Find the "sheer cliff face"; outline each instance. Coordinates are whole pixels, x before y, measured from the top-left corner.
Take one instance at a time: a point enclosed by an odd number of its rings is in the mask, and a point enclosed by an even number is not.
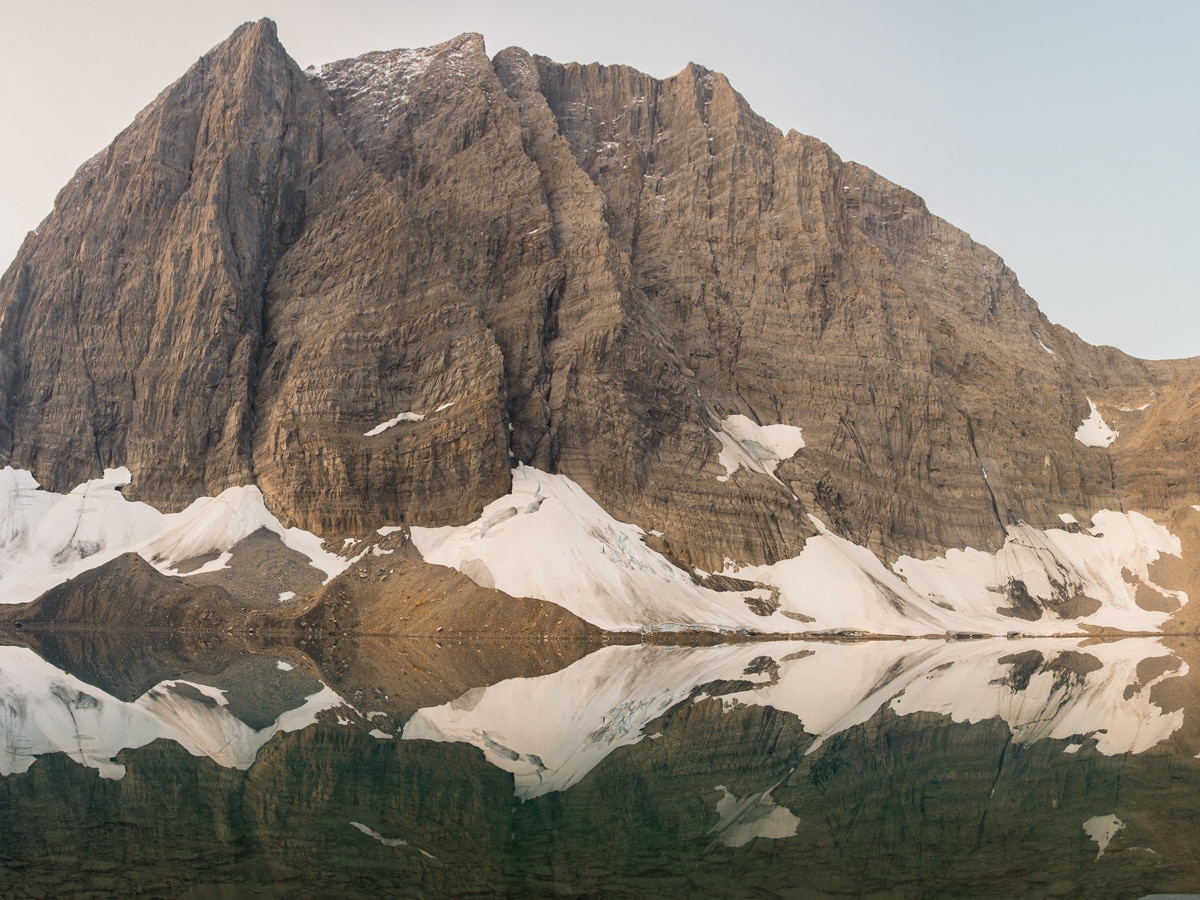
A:
[[[234,484],[257,483],[280,518],[332,537],[391,522],[433,525],[467,521],[508,488],[514,462],[568,474],[618,518],[664,533],[659,545],[682,564],[719,570],[725,557],[758,563],[796,554],[817,517],[834,530],[887,555],[1002,544],[1005,525],[1021,520],[1042,527],[1132,498],[1153,515],[1196,502],[1189,441],[1155,441],[1144,402],[1175,410],[1162,426],[1188,435],[1190,366],[1150,364],[1090,346],[1044,318],[999,258],[929,212],[920,199],[804,135],[782,133],[755,115],[722,76],[694,66],[663,82],[624,67],[562,65],[510,48],[489,60],[481,38],[470,34],[427,50],[375,53],[301,73],[266,21],[243,26],[151,104],[112,145],[81,168],[0,282],[0,457],[62,491],[109,466],[129,465],[137,497],[173,509]],[[802,428],[805,448],[768,475],[721,465],[721,422],[733,414]],[[1091,400],[1131,439],[1105,449],[1075,440]]]

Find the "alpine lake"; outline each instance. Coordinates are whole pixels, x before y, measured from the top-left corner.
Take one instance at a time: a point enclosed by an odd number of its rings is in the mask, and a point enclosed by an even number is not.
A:
[[[248,637],[201,641],[168,634],[122,635],[62,631],[27,634],[0,650],[0,897],[1050,897],[1129,898],[1200,893],[1200,641],[1191,637],[741,642],[703,646],[631,645],[579,647],[546,641],[449,642],[363,638],[295,645]]]

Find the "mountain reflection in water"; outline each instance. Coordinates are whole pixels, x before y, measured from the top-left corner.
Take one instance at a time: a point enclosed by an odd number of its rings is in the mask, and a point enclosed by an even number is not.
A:
[[[678,648],[642,645],[590,649],[533,640],[449,645],[420,640],[356,640],[315,647],[227,642],[188,645],[176,636],[125,637],[59,634],[25,637],[32,646],[0,648],[0,890],[20,895],[275,896],[609,895],[708,896],[1139,896],[1200,891],[1200,696],[1196,691],[1198,645],[1191,639],[778,642]]]

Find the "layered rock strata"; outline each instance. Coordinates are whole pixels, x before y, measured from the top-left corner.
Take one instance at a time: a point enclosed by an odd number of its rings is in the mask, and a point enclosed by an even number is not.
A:
[[[63,491],[107,467],[127,465],[135,475],[128,493],[169,511],[233,485],[257,483],[275,516],[328,537],[362,534],[384,523],[432,526],[466,523],[509,488],[515,462],[569,476],[619,520],[639,523],[653,546],[687,569],[762,564],[796,556],[821,524],[885,558],[934,556],[951,547],[1001,548],[1010,526],[1063,527],[1063,514],[1085,521],[1098,509],[1138,509],[1168,524],[1199,500],[1192,397],[1199,374],[1195,362],[1151,363],[1091,345],[1046,320],[999,257],[930,212],[919,198],[796,131],[783,133],[757,116],[723,76],[694,65],[663,81],[621,66],[559,64],[512,47],[489,59],[479,35],[465,35],[434,48],[373,53],[302,73],[266,21],[244,25],[159,96],[109,147],[83,165],[0,281],[0,461],[31,470],[47,489]],[[804,448],[765,471],[722,465],[724,425],[733,416],[801,429]],[[1110,446],[1089,446],[1075,434],[1094,409],[1121,434]]]

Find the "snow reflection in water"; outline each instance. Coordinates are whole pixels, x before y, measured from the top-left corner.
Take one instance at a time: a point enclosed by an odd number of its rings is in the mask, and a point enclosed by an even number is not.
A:
[[[748,643],[707,647],[610,646],[579,659],[537,651],[505,659],[506,649],[377,643],[370,658],[339,653],[327,677],[298,649],[225,650],[220,660],[165,650],[137,664],[123,657],[58,659],[59,667],[20,647],[0,650],[0,893],[232,896],[254,887],[281,895],[709,895],[1132,896],[1184,892],[1200,884],[1200,839],[1178,823],[1200,820],[1195,643],[1138,637],[1125,641],[1029,640]]]
[[[230,710],[227,690],[212,684],[176,679],[165,679],[131,702],[123,701],[42,660],[30,649],[0,646],[0,776],[25,772],[39,756],[60,751],[84,766],[97,769],[101,777],[119,779],[125,775],[125,766],[114,760],[121,750],[141,747],[161,738],[176,743],[195,756],[206,756],[225,768],[249,769],[261,748],[278,733],[297,731],[313,725],[322,711],[345,705],[343,700],[330,688],[300,673],[288,680],[296,682],[289,698],[279,697],[267,724],[255,728]],[[288,662],[275,661],[276,681],[294,671]]]
[[[1018,744],[1050,738],[1070,741],[1068,752],[1089,741],[1104,755],[1143,751],[1166,739],[1183,725],[1184,710],[1165,711],[1151,698],[1156,684],[1188,674],[1188,666],[1156,639],[1102,643],[1063,638],[1022,642],[993,639],[955,642],[926,640],[849,643],[817,642],[751,643],[709,648],[609,647],[559,672],[533,679],[515,679],[474,691],[450,703],[418,712],[405,726],[404,738],[467,742],[479,747],[490,762],[514,774],[517,795],[524,799],[571,787],[616,748],[642,740],[647,724],[681,702],[718,694],[727,709],[742,705],[768,706],[794,715],[816,739],[807,752],[815,751],[828,737],[867,721],[885,707],[900,716],[920,712],[938,713],[955,722],[1004,721]]]

